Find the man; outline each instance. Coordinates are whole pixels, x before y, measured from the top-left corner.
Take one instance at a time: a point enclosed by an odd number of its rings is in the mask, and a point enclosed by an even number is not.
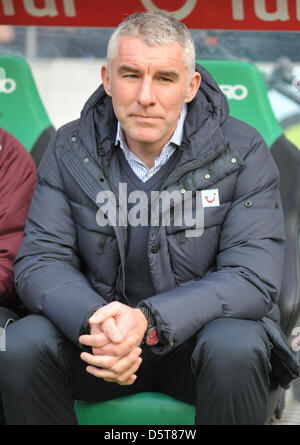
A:
[[[1,330],[0,335],[0,354],[5,352],[6,346],[6,341],[5,333],[7,326],[21,316],[25,314],[26,309],[17,296],[14,282],[13,263],[20,245],[23,238],[24,228],[27,213],[34,189],[36,180],[36,172],[33,160],[22,144],[11,134],[0,128],[0,326]],[[5,423],[2,411],[2,407],[0,405],[0,424]]]
[[[23,234],[26,217],[35,186],[36,178],[36,172],[33,160],[22,144],[12,135],[0,127],[0,320],[0,326],[4,326],[7,318],[16,316],[24,313],[24,307],[17,296],[14,282],[13,263],[23,238]]]
[[[6,418],[10,424],[76,424],[73,399],[100,401],[148,390],[160,391],[196,405],[196,424],[262,424],[266,421],[270,379],[271,344],[261,320],[265,317],[278,323],[279,311],[276,303],[280,289],[284,251],[284,231],[278,184],[278,172],[264,141],[255,130],[229,116],[225,98],[209,74],[195,63],[194,43],[186,27],[167,13],[142,13],[129,16],[114,32],[109,43],[107,63],[102,69],[103,84],[87,102],[79,120],[62,127],[48,149],[39,170],[39,180],[30,209],[25,238],[15,264],[17,289],[24,303],[35,313],[9,326],[7,333],[8,352],[0,357],[0,380]],[[185,210],[177,210],[180,202],[167,206],[154,207],[164,191],[164,198],[177,191],[184,205],[188,195],[193,204],[190,215],[178,222]],[[204,230],[201,225],[204,211]]]

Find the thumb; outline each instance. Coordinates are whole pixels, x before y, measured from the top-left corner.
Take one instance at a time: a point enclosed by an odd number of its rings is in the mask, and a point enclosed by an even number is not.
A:
[[[94,313],[89,319],[89,323],[92,324],[101,324],[107,319],[111,317],[115,317],[119,313],[120,309],[120,303],[116,302],[113,302],[103,306]]]

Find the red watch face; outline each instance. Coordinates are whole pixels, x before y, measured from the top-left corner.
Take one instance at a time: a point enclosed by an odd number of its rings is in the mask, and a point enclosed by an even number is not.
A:
[[[146,342],[148,346],[153,346],[157,344],[159,340],[158,336],[158,332],[156,327],[152,327],[154,328],[150,329],[148,333],[147,332]]]

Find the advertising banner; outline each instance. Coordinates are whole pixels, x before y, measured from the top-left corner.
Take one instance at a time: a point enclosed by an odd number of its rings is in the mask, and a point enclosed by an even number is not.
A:
[[[129,14],[134,12],[166,10],[172,12],[190,28],[199,29],[262,30],[300,31],[300,0],[112,0],[108,1],[98,0],[0,0],[0,24],[46,26],[68,26],[75,27],[79,26],[92,27],[115,27]]]

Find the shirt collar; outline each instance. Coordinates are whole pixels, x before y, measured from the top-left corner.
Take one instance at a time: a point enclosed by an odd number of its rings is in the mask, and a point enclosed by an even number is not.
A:
[[[178,122],[177,126],[171,138],[166,145],[173,144],[180,146],[182,142],[183,138],[184,130],[184,124],[187,113],[187,104],[184,103],[181,112]],[[124,134],[119,121],[118,121],[116,138],[115,141],[115,145],[118,145],[120,143],[121,148],[125,147],[128,148]]]

